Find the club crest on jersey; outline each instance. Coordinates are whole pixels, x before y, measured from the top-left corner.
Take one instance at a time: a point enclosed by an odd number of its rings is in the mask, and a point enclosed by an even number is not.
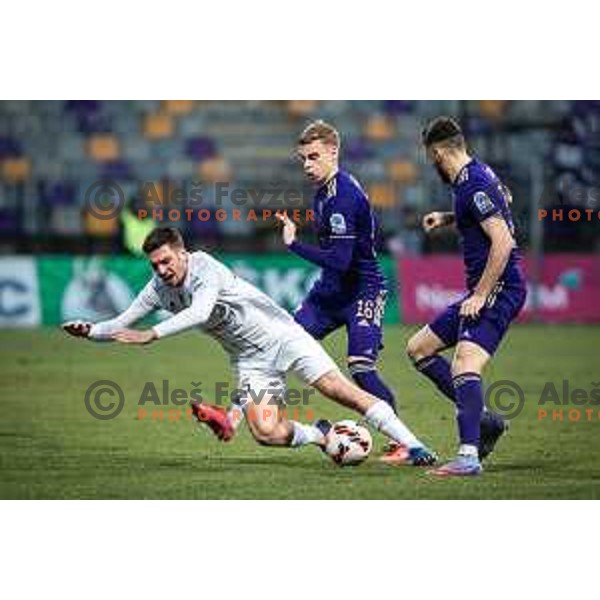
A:
[[[345,219],[343,215],[339,213],[333,213],[330,218],[330,224],[331,230],[333,235],[342,235],[346,234],[347,229]]]
[[[486,193],[482,192],[477,192],[474,196],[474,202],[479,212],[484,215],[494,210],[494,204]]]

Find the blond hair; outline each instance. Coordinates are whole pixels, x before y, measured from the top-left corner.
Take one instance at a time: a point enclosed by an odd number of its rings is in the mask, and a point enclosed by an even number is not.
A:
[[[303,130],[298,139],[298,145],[307,145],[315,141],[321,141],[325,144],[331,145],[340,148],[340,137],[338,131],[331,125],[322,120],[318,120],[311,123]]]

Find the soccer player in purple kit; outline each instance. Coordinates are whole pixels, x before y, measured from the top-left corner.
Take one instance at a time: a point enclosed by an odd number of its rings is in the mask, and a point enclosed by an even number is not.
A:
[[[283,239],[289,251],[322,268],[321,275],[294,316],[297,322],[316,339],[320,340],[342,326],[346,328],[348,337],[347,356],[348,369],[356,384],[364,390],[385,401],[395,410],[395,396],[378,375],[376,363],[382,346],[382,323],[387,293],[385,279],[378,262],[375,247],[378,224],[366,194],[353,176],[339,168],[340,135],[334,127],[320,120],[309,124],[299,136],[297,151],[307,178],[317,186],[314,202],[315,227],[319,242],[317,247],[297,240],[295,224],[287,217],[278,217],[284,222]],[[413,463],[408,448],[392,444],[381,459],[387,462],[395,464]]]
[[[422,140],[428,156],[444,182],[451,186],[454,212],[434,212],[425,216],[423,224],[426,231],[455,224],[462,245],[468,294],[415,334],[408,342],[407,351],[417,370],[431,380],[441,392],[455,404],[460,444],[456,458],[448,463],[432,470],[432,474],[442,476],[468,476],[481,474],[481,459],[489,454],[507,426],[501,418],[485,409],[481,376],[483,369],[496,351],[510,324],[517,316],[525,303],[526,284],[519,265],[520,257],[514,238],[514,227],[509,206],[511,195],[490,167],[469,154],[461,128],[456,121],[448,117],[438,117],[430,122],[423,131]],[[452,365],[439,353],[449,347],[455,347]]]

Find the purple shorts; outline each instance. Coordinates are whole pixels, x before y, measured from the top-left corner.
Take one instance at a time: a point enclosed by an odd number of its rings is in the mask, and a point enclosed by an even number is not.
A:
[[[325,303],[317,295],[309,294],[294,315],[295,320],[313,337],[318,340],[325,338],[328,334],[343,326],[346,327],[348,340],[347,349],[347,356],[358,356],[376,360],[379,352],[383,347],[383,331],[382,324],[387,294],[387,290],[380,289],[366,289],[360,293],[349,303],[334,306],[330,303]]]
[[[517,316],[525,303],[526,295],[526,288],[521,286],[505,287],[500,283],[489,297],[477,319],[461,317],[459,313],[461,304],[467,296],[450,306],[433,321],[429,325],[430,329],[445,343],[446,347],[453,347],[460,341],[470,341],[482,347],[488,354],[493,355],[499,346],[511,323]]]

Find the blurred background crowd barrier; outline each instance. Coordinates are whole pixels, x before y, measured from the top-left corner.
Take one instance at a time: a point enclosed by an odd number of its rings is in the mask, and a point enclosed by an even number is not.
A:
[[[529,256],[527,267],[532,289],[530,315],[533,319],[600,321],[598,257],[600,233],[600,101],[301,101],[0,101],[0,325],[33,325],[57,322],[67,317],[110,315],[121,309],[149,273],[139,258],[139,240],[154,223],[141,221],[135,216],[140,208],[185,208],[190,188],[201,187],[202,208],[240,209],[245,216],[254,206],[251,201],[240,207],[225,192],[219,205],[216,189],[244,190],[248,198],[267,198],[260,208],[283,208],[273,191],[294,192],[299,199],[293,208],[311,208],[312,195],[293,152],[298,132],[312,119],[321,118],[335,124],[342,136],[342,165],[361,181],[380,217],[382,228],[381,253],[394,293],[388,319],[415,322],[426,316],[416,305],[433,307],[455,294],[462,282],[453,279],[461,269],[454,235],[440,234],[426,238],[419,227],[422,215],[432,209],[450,210],[450,195],[426,161],[420,145],[420,132],[427,119],[440,114],[453,115],[461,122],[473,150],[492,166],[513,192],[513,210],[521,244]],[[212,211],[211,218],[170,221],[181,229],[189,245],[217,253],[292,309],[317,272],[310,265],[286,256],[273,220],[218,220]],[[117,186],[124,198],[124,209],[110,218],[98,217],[86,201],[88,190],[104,184]],[[593,209],[594,219],[571,221],[565,216],[570,208]],[[563,220],[538,219],[538,209],[565,209]],[[574,309],[576,298],[588,298],[586,308]],[[430,273],[428,281],[420,281],[418,273]],[[184,190],[178,198],[172,191]]]

